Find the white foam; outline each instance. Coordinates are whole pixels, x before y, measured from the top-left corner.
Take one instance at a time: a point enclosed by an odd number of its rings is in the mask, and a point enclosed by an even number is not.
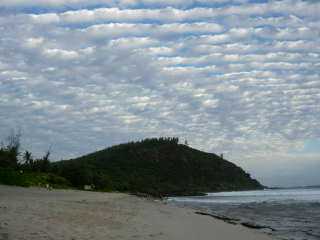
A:
[[[179,197],[169,198],[169,201],[187,202],[204,203],[239,203],[262,202],[269,202],[274,201],[278,202],[289,201],[317,202],[320,202],[320,189],[278,189],[274,190],[272,189],[268,190],[251,191],[226,192],[210,193],[206,196],[200,197]]]

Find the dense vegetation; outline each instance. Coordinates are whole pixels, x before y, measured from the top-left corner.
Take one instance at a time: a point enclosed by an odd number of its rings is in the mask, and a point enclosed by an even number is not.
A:
[[[29,151],[26,151],[23,153],[20,152],[20,133],[11,132],[13,133],[6,139],[6,144],[1,143],[0,152],[0,184],[12,185],[28,187],[31,186],[38,186],[43,187],[48,186],[58,188],[68,188],[72,185],[64,178],[51,173],[51,164],[49,160],[50,152],[51,151],[47,151],[43,157],[39,159],[34,159]]]
[[[27,151],[22,154],[19,153],[19,137],[15,134],[7,145],[0,148],[0,183],[25,186],[50,184],[52,186],[70,186],[82,189],[84,185],[92,185],[96,190],[107,191],[119,191],[148,194],[153,196],[186,195],[198,194],[203,192],[216,191],[261,189],[262,185],[252,178],[239,167],[234,164],[223,159],[215,154],[202,152],[179,143],[178,138],[146,139],[142,141],[118,145],[74,159],[50,163],[49,158],[49,150],[41,159],[33,159],[31,153]]]
[[[69,188],[70,184],[67,180],[62,177],[52,174],[48,173],[32,172],[19,170],[19,171],[12,169],[4,168],[6,169],[0,168],[0,183],[2,184],[19,186],[28,187],[33,186],[46,187],[47,185],[54,188]]]
[[[107,190],[128,191],[133,192],[146,193],[157,196],[198,194],[202,192],[232,190],[262,189],[262,185],[252,178],[239,167],[234,164],[223,159],[215,154],[203,152],[178,143],[178,138],[162,138],[158,139],[147,139],[139,142],[135,142],[114,146],[79,158],[66,161],[57,162],[52,164],[52,171],[56,174],[60,175],[67,179],[75,186],[80,187],[86,184],[93,183],[97,189]]]

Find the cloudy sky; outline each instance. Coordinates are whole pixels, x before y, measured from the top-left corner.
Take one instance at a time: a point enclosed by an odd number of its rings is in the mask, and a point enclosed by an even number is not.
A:
[[[187,140],[192,147],[219,154],[224,153],[225,157],[241,166],[264,183],[270,185],[295,185],[320,184],[320,2],[288,0],[281,1],[217,0],[47,0],[0,0],[0,135],[2,140],[13,129],[21,128],[23,136],[23,146],[40,156],[51,146],[53,159],[73,157],[115,144],[147,137],[176,136]]]

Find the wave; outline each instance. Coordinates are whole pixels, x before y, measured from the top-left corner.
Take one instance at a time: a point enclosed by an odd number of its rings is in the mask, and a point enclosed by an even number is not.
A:
[[[253,226],[262,231],[266,232],[282,239],[288,239],[297,240],[306,239],[311,240],[320,239],[320,189],[281,189],[277,190],[252,191],[238,192],[209,193],[207,196],[197,197],[184,197],[170,198],[168,201],[172,204],[189,207],[201,212],[205,212],[208,216],[217,216],[222,219],[234,219],[230,222],[243,225],[247,227]]]
[[[320,202],[320,189],[292,189],[288,190],[264,190],[252,191],[230,192],[208,193],[207,196],[197,197],[179,197],[169,198],[169,201],[187,202],[206,203],[218,203],[227,204],[225,203],[234,204],[250,203],[271,202],[284,202],[289,203],[297,201],[302,202]]]

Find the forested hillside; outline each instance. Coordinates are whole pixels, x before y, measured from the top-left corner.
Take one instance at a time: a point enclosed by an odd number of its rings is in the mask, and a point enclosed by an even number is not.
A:
[[[198,194],[203,192],[233,190],[261,189],[262,185],[239,167],[232,163],[223,159],[215,154],[203,152],[178,143],[178,138],[161,138],[159,139],[147,139],[142,141],[118,145],[71,160],[53,163],[51,167],[52,172],[65,178],[74,186],[81,188],[85,185],[90,184],[101,190],[112,190],[145,193],[157,196]]]

